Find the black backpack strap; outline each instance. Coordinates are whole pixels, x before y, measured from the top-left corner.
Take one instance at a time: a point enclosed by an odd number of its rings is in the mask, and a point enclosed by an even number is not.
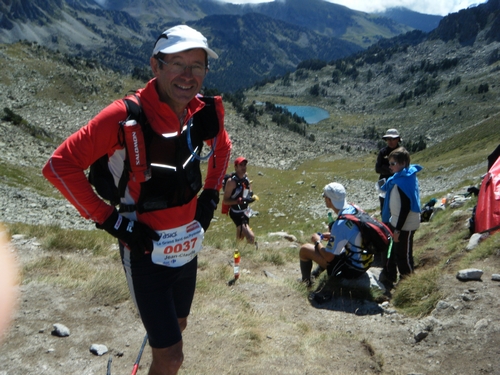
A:
[[[195,124],[200,121],[203,123],[203,127],[201,128],[202,134],[202,139],[207,140],[212,139],[218,135],[219,129],[219,121],[216,108],[214,97],[207,97],[203,96],[198,98],[205,103],[205,106],[193,116],[193,120]]]
[[[127,120],[133,119],[137,121],[141,126],[145,126],[143,125],[146,124],[147,120],[143,111],[140,99],[137,95],[134,94],[135,99],[136,97],[137,102],[133,100],[130,98],[124,98],[123,101],[127,109],[128,115]]]

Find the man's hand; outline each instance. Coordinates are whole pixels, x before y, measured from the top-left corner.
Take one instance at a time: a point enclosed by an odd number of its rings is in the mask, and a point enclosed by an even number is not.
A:
[[[248,198],[243,198],[243,202],[246,204],[249,204],[254,202],[255,200],[255,198],[253,197],[246,197]]]
[[[315,233],[311,235],[311,241],[312,243],[321,242],[322,239],[320,235],[322,234],[320,233]]]
[[[214,189],[205,189],[198,198],[195,218],[201,225],[206,232],[214,215],[215,208],[216,209],[219,202],[219,192]]]
[[[256,198],[250,197],[243,198],[241,197],[237,199],[237,204],[240,205],[245,204],[247,205],[254,202]]]
[[[153,248],[153,240],[156,241],[160,240],[160,235],[146,225],[136,221],[132,221],[121,215],[115,210],[114,211],[103,224],[96,223],[96,227],[104,230],[121,241],[130,249],[132,259],[137,260],[141,259],[146,251],[152,252]]]

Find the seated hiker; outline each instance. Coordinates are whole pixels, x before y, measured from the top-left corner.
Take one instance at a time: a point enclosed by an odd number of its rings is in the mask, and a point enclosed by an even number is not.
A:
[[[311,243],[303,244],[299,250],[300,266],[302,276],[301,281],[305,283],[308,287],[312,285],[311,275],[313,260],[321,268],[315,273],[319,274],[319,270],[326,269],[330,277],[352,279],[357,278],[364,274],[368,269],[373,261],[374,256],[365,252],[361,249],[362,240],[360,231],[356,225],[349,220],[337,219],[331,227],[330,233],[320,234],[316,233],[311,236]],[[323,196],[325,201],[326,207],[332,209],[337,215],[356,212],[356,208],[352,205],[347,203],[345,198],[346,194],[344,186],[338,183],[330,183],[324,187]],[[322,244],[322,239],[327,241],[326,247]]]

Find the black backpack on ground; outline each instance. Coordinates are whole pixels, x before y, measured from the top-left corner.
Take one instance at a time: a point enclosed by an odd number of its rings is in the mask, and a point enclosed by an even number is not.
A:
[[[338,216],[338,219],[342,219],[351,221],[359,228],[362,238],[362,249],[370,254],[390,253],[393,241],[392,238],[392,232],[388,226],[374,218],[370,215],[357,207],[355,207],[356,211],[354,214],[343,213]]]

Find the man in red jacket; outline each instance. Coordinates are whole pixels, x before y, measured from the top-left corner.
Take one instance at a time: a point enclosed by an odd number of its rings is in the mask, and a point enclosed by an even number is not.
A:
[[[97,227],[105,230],[119,240],[121,256],[131,294],[147,332],[153,358],[149,375],[176,374],[183,361],[182,332],[186,327],[196,283],[197,257],[204,236],[219,200],[219,192],[230,157],[231,143],[224,126],[224,110],[221,97],[205,98],[198,95],[208,70],[208,57],[217,58],[217,54],[208,47],[207,39],[199,32],[183,24],[165,30],[156,41],[150,62],[155,77],[130,98],[141,106],[148,123],[133,136],[142,135],[144,147],[125,147],[124,136],[133,124],[127,117],[129,113],[123,100],[117,100],[104,109],[85,126],[73,134],[58,147],[43,169],[44,176],[75,206],[82,216],[95,222]],[[122,185],[119,211],[97,196],[83,172],[103,155],[107,155],[108,165],[116,184],[125,176],[126,185]],[[147,173],[135,174],[133,167],[142,152],[147,154]],[[203,184],[199,161],[209,156],[207,174]],[[201,156],[203,142],[211,148]],[[197,196],[203,185],[203,192]]]

